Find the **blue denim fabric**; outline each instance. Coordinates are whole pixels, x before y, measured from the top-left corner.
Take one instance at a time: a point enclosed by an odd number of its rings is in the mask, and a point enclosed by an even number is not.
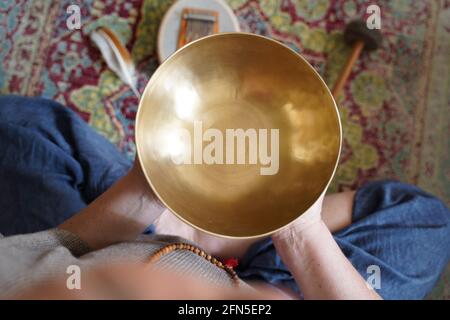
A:
[[[117,148],[97,133],[72,111],[56,102],[38,98],[25,98],[14,96],[1,96],[0,104],[0,231],[4,236],[39,231],[54,227],[82,209],[128,171],[131,163],[118,152]]]
[[[434,286],[450,259],[450,210],[439,200],[414,186],[394,181],[377,181],[365,185],[357,190],[354,201],[353,212],[353,221],[351,225],[334,234],[334,238],[346,256],[365,280],[373,273],[368,267],[374,265],[380,267],[380,288],[376,291],[385,299],[422,299]],[[238,274],[242,278],[248,280],[261,280],[277,285],[285,286],[296,292],[300,291],[291,275],[276,253],[271,239],[266,239],[252,246],[241,263]]]
[[[131,163],[110,143],[92,129],[72,111],[55,102],[39,98],[26,98],[14,96],[2,96],[0,102],[0,234],[10,235],[40,231],[56,226],[80,210],[108,188],[129,170]],[[414,186],[392,181],[381,181],[367,184],[358,190],[355,197],[352,225],[335,234],[335,239],[347,257],[364,278],[368,278],[367,267],[371,265],[379,265],[381,273],[381,287],[378,291],[385,299],[421,299],[430,291],[450,259],[450,211],[442,202]],[[272,241],[268,238],[253,245],[238,267],[238,273],[244,280],[260,280],[279,285],[284,285],[295,291],[300,292],[291,275],[276,253]]]

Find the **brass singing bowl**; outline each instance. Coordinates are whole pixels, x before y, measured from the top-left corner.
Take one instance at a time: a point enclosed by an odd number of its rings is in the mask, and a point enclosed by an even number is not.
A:
[[[138,157],[147,180],[160,200],[176,215],[188,224],[214,235],[249,238],[271,234],[296,219],[312,205],[327,188],[335,172],[341,148],[341,123],[335,102],[325,83],[309,63],[293,50],[277,42],[261,36],[242,33],[229,33],[210,36],[191,43],[176,52],[159,67],[148,83],[141,99],[136,122],[136,138]],[[234,147],[226,141],[226,130],[242,129],[249,135],[240,140],[246,143],[238,146],[238,138],[234,138]],[[276,150],[276,138],[272,147],[270,134],[278,129],[279,135],[278,146],[279,154],[277,171],[275,153],[267,152]],[[267,129],[267,143],[258,135],[266,132],[260,129]],[[270,164],[269,174],[262,174],[261,168],[268,168]],[[238,163],[237,158],[243,151],[245,158]],[[250,154],[259,156],[252,160]],[[229,162],[225,157],[230,151]],[[260,152],[270,158],[262,158]],[[232,158],[231,149],[235,151]]]

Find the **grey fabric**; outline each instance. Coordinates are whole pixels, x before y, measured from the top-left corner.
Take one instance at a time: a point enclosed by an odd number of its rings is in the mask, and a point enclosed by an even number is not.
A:
[[[60,229],[53,229],[48,231],[0,238],[0,298],[7,298],[19,293],[24,289],[29,288],[39,282],[49,281],[68,277],[67,266],[76,265],[80,267],[82,272],[94,266],[106,265],[116,262],[144,262],[157,250],[170,243],[179,242],[187,243],[187,240],[176,237],[155,235],[141,236],[134,241],[115,244],[97,251],[91,251],[87,245],[74,234]],[[213,284],[228,286],[232,286],[232,281],[228,273],[199,256],[186,250],[177,250],[163,256],[154,265],[168,270],[175,270],[179,273],[186,274],[192,274]]]

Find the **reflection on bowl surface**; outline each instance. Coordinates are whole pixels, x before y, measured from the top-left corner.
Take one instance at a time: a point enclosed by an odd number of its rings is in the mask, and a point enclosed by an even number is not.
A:
[[[252,34],[234,33],[211,36],[192,43],[179,50],[161,65],[147,85],[140,103],[136,124],[136,142],[140,160],[147,179],[158,196],[175,214],[195,227],[214,234],[233,237],[250,237],[268,234],[288,224],[309,208],[327,187],[333,175],[338,161],[341,143],[341,130],[339,117],[333,98],[321,78],[301,56],[278,42]]]

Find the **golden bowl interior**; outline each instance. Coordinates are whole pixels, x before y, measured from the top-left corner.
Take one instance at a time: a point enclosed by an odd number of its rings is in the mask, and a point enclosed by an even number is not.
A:
[[[309,208],[329,185],[337,165],[341,146],[341,125],[335,102],[327,87],[316,71],[298,54],[278,42],[256,35],[240,33],[232,33],[210,36],[189,44],[178,51],[163,63],[154,74],[148,84],[141,99],[136,122],[136,141],[139,158],[146,178],[161,201],[182,220],[206,232],[227,237],[255,237],[269,234],[292,222]],[[243,129],[248,135],[241,146],[235,139],[233,147],[225,142],[227,129]],[[214,138],[205,135],[208,129],[215,129],[214,149],[208,149],[215,162],[207,165],[205,151]],[[252,162],[250,154],[261,156],[263,139],[259,134],[264,133],[267,129],[266,157],[271,150],[271,159],[259,157]],[[278,129],[278,171],[275,162],[276,140],[270,140],[275,129]],[[238,163],[238,154],[245,151],[245,160]],[[235,152],[228,162],[226,156],[231,148]],[[257,140],[252,139],[248,129],[257,133]],[[261,168],[268,168],[270,163],[269,174],[262,174]],[[190,140],[179,132],[190,133]],[[259,145],[253,150],[255,140]],[[223,147],[220,152],[220,141]]]

